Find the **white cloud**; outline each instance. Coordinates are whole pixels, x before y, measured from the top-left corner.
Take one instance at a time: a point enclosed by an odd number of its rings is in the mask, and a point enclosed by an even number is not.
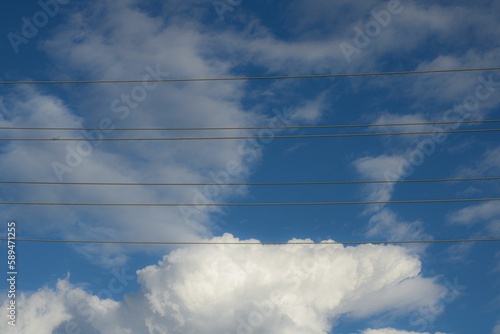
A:
[[[476,226],[480,223],[481,228],[485,230],[488,235],[498,235],[500,232],[500,207],[497,202],[492,201],[466,206],[450,213],[447,218],[450,223],[457,225],[461,225],[471,227]],[[458,168],[457,177],[481,177],[496,176],[500,170],[500,147],[488,150],[484,153],[476,160],[466,166]],[[483,194],[492,190],[494,195],[499,187],[495,183],[491,184],[487,183],[480,183],[481,187],[479,191]],[[468,187],[465,192],[470,192],[472,188]],[[495,197],[486,195],[483,197]]]
[[[448,221],[453,224],[460,225],[464,225],[470,227],[476,225],[481,222],[483,223],[481,229],[488,235],[492,235],[497,236],[500,232],[500,206],[494,201],[469,206],[459,210],[457,210],[448,215]]]
[[[447,74],[439,76],[427,75],[420,76],[416,78],[410,90],[414,97],[437,103],[445,103],[448,108],[463,103],[466,96],[475,96],[477,93],[477,88],[483,81],[488,79],[489,75],[493,75],[493,83],[498,81],[494,73],[485,73],[463,73]],[[441,54],[430,60],[424,61],[420,63],[417,69],[437,69],[456,68],[487,67],[494,66],[496,60],[500,54],[500,48],[494,48],[481,51],[472,48],[463,54]],[[480,119],[485,117],[488,113],[493,111],[495,106],[499,100],[498,93],[489,94],[482,88],[479,92],[487,98],[480,98],[478,110],[474,110],[468,114],[470,119]],[[440,113],[441,118],[445,110]],[[483,80],[479,80],[478,77],[483,77]]]
[[[498,3],[492,3],[476,6],[463,1],[449,6],[438,4],[400,2],[403,10],[399,15],[392,15],[389,23],[377,36],[369,39],[369,45],[355,53],[350,64],[339,53],[341,43],[354,44],[353,39],[356,34],[354,28],[363,30],[366,23],[374,20],[370,11],[384,10],[388,2],[382,4],[374,1],[365,1],[358,3],[343,1],[319,1],[295,0],[290,5],[287,12],[290,24],[289,29],[305,40],[321,41],[332,47],[329,59],[326,55],[316,57],[315,61],[317,68],[329,68],[322,64],[331,64],[334,70],[340,72],[342,68],[350,72],[378,70],[387,64],[379,61],[389,55],[406,57],[414,51],[419,52],[424,44],[426,52],[422,59],[414,65],[416,69],[458,68],[495,66],[500,50],[497,46],[499,37],[490,33],[500,29],[499,23],[494,14],[498,9]],[[411,77],[373,78],[362,84],[396,87],[391,91],[394,97],[407,95],[414,100],[411,107],[418,111],[425,110],[429,118],[436,118],[436,108],[442,108],[439,116],[455,104],[463,102],[464,97],[474,94],[478,83],[478,73],[456,73],[458,74],[422,75]],[[498,103],[499,98],[497,94],[481,102],[481,110],[473,114],[472,118],[483,118]],[[297,50],[298,59],[306,52]],[[343,13],[332,20],[332,13]],[[281,48],[276,42],[275,48]],[[457,43],[463,46],[457,49]],[[289,68],[291,63],[286,64]]]
[[[376,237],[381,237],[393,240],[413,240],[429,238],[430,236],[424,232],[422,221],[405,222],[394,211],[383,205],[373,206],[365,210],[365,213],[370,215],[368,227],[366,231],[366,235],[371,238]],[[366,156],[355,160],[353,164],[359,174],[367,179],[374,180],[396,181],[402,179],[408,171],[408,161],[404,159],[402,155],[384,155],[375,156]],[[363,194],[367,201],[389,201],[392,197],[396,185],[393,183],[383,183],[379,184],[367,185],[363,187]],[[422,250],[423,246],[420,245],[411,247],[415,250]]]
[[[383,154],[378,156],[364,156],[353,161],[353,165],[358,173],[364,178],[369,180],[396,181],[402,177],[402,171],[401,167],[403,161],[400,156]],[[381,183],[381,184],[364,185],[364,195],[367,200],[372,201],[386,201],[391,198],[395,185],[394,183]],[[377,210],[382,206],[374,207],[367,209],[372,212]]]
[[[500,171],[500,147],[492,149],[488,150],[476,161],[469,165],[473,166],[464,167],[460,168],[457,173],[457,176],[462,177],[468,177],[487,176],[496,176]]]
[[[302,122],[310,123],[314,123],[318,121],[323,114],[325,106],[325,100],[326,94],[321,94],[313,100],[303,103],[303,105],[297,107],[295,111],[291,113],[291,119]]]
[[[494,14],[497,9],[498,5],[493,3],[479,7],[466,2],[456,3],[452,6],[444,6],[439,4],[411,3],[400,1],[401,13],[391,16],[389,24],[380,31],[375,37],[371,38],[368,46],[353,57],[350,69],[367,69],[376,68],[379,64],[378,60],[388,54],[394,54],[406,55],[410,52],[419,48],[424,42],[433,41],[440,49],[430,47],[426,55],[433,57],[436,53],[439,60],[442,50],[455,46],[458,40],[473,49],[478,50],[485,50],[484,55],[497,45],[498,36],[483,32],[487,26],[489,32],[498,30],[499,26]],[[288,29],[304,39],[313,40],[321,40],[332,45],[333,50],[338,51],[340,42],[353,44],[354,28],[363,30],[367,22],[374,21],[371,11],[377,12],[387,9],[388,2],[382,3],[374,1],[366,1],[355,3],[348,1],[320,1],[294,0],[286,12],[289,24]],[[459,64],[450,58],[448,59],[452,61],[442,62],[442,65]],[[347,66],[345,59],[337,65]],[[477,51],[479,58],[481,58],[481,52]],[[443,88],[443,94],[448,94]],[[337,14],[332,20],[333,13]]]
[[[456,211],[449,215],[449,221],[453,223],[468,225],[488,220],[499,215],[500,215],[500,206],[495,202],[486,202],[480,204],[469,206],[460,210]]]
[[[381,208],[380,210],[373,214],[369,221],[369,228],[367,232],[367,236],[372,237],[381,237],[385,236],[393,240],[406,240],[404,239],[414,240],[421,239],[429,236],[423,232],[423,223],[419,221],[409,222],[401,221],[397,214],[387,208]]]
[[[385,112],[380,115],[373,123],[374,125],[391,124],[398,124],[421,123],[429,122],[423,115],[419,114],[396,114]],[[423,131],[430,131],[434,128],[432,126],[420,125],[413,126],[392,126],[388,127],[382,126],[378,126],[371,129],[372,130],[380,132],[384,132]]]
[[[18,321],[15,333],[26,333],[35,327],[37,333],[44,334],[57,330],[63,333],[66,326],[76,326],[86,332],[99,331],[103,333],[235,333],[241,328],[261,333],[323,333],[329,330],[342,313],[364,318],[382,312],[394,312],[400,315],[433,303],[439,298],[439,287],[433,280],[420,277],[420,260],[401,247],[365,245],[354,247],[344,247],[340,245],[284,245],[278,246],[246,245],[229,234],[211,241],[237,242],[242,245],[193,246],[177,250],[166,256],[158,265],[149,266],[137,272],[142,291],[128,295],[120,302],[100,298],[70,284],[68,278],[59,282],[55,290],[45,288],[30,295],[19,298]],[[1,322],[0,330],[5,331],[8,324]]]
[[[382,155],[378,156],[367,156],[360,158],[356,159],[353,164],[359,174],[372,180],[397,180],[401,177],[400,173],[399,168],[402,162],[401,157],[396,155]],[[390,179],[389,175],[392,176]]]
[[[348,313],[351,317],[358,318],[362,318],[375,313],[380,313],[386,310],[392,310],[394,316],[407,314],[414,309],[414,304],[425,305],[432,305],[435,300],[435,296],[439,295],[442,290],[432,281],[419,277],[413,279],[403,281],[396,286],[390,286],[363,296],[358,300],[343,308],[342,311]],[[409,297],[408,301],[399,297],[403,295]],[[419,294],[418,291],[427,291],[427,294],[423,295]]]
[[[463,263],[467,260],[467,256],[475,246],[471,243],[461,243],[463,244],[458,244],[449,246],[446,251],[448,261],[451,262],[459,263]]]

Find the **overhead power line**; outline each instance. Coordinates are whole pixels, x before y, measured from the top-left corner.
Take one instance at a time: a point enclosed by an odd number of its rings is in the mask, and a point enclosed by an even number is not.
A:
[[[500,201],[500,198],[464,198],[460,199],[422,199],[400,200],[376,201],[326,201],[304,202],[271,202],[227,203],[138,203],[99,203],[77,202],[33,202],[11,201],[1,201],[0,205],[53,206],[85,206],[108,207],[260,207],[283,206],[322,206],[345,205],[374,205],[397,204],[414,204],[437,203],[454,203],[477,202]]]
[[[16,242],[47,243],[67,243],[90,244],[113,244],[136,245],[221,245],[237,245],[241,246],[250,245],[285,245],[289,246],[298,245],[309,245],[313,246],[328,245],[355,245],[378,244],[425,244],[448,243],[476,243],[499,242],[500,238],[468,239],[457,239],[403,240],[364,241],[335,241],[313,242],[302,241],[286,242],[260,242],[254,241],[229,242],[197,241],[127,241],[105,240],[71,240],[49,239],[40,239],[18,238],[17,237]],[[0,241],[7,241],[7,238],[0,238]]]
[[[267,80],[302,79],[315,79],[324,78],[347,77],[363,77],[378,76],[401,75],[444,73],[474,72],[479,71],[495,71],[500,70],[500,67],[481,67],[479,68],[441,69],[399,71],[379,72],[351,73],[312,74],[300,75],[286,75],[252,76],[231,77],[213,78],[188,78],[166,79],[152,79],[148,80],[136,79],[119,79],[103,80],[99,79],[91,80],[38,80],[16,81],[0,81],[0,85],[38,85],[61,84],[97,84],[142,83],[152,83],[156,82],[161,83],[184,82],[202,82],[225,81],[244,81]]]
[[[273,182],[230,182],[226,183],[208,182],[178,183],[180,182],[93,182],[65,182],[43,181],[0,181],[0,184],[40,185],[68,185],[101,186],[213,186],[292,186],[315,185],[349,185],[372,184],[412,183],[432,183],[455,182],[482,181],[500,181],[500,177],[480,177],[478,178],[452,178],[430,179],[413,179],[391,180],[370,180],[348,181],[295,181]]]
[[[348,124],[318,125],[301,125],[279,126],[274,128],[282,130],[289,129],[338,129],[342,128],[379,127],[412,126],[439,125],[486,123],[499,123],[500,119],[490,119],[486,120],[475,120],[431,122],[396,123]],[[119,131],[212,131],[235,130],[262,130],[269,129],[269,126],[252,126],[250,127],[167,127],[131,128],[113,128],[108,130]],[[17,130],[58,131],[83,131],[104,130],[101,128],[97,127],[4,127],[0,126],[0,130]]]
[[[71,138],[0,138],[0,141],[31,141],[35,142],[44,141],[49,141],[53,142],[58,141],[192,141],[215,140],[247,140],[259,138],[262,139],[302,139],[346,137],[372,137],[385,136],[408,135],[426,135],[438,133],[477,133],[496,132],[500,131],[500,128],[489,128],[487,129],[473,129],[451,130],[420,131],[416,132],[395,132],[373,133],[346,133],[324,134],[289,135],[237,136],[211,137],[175,137],[127,138]]]

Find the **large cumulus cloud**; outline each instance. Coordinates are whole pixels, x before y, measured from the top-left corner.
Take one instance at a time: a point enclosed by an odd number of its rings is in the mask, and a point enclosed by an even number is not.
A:
[[[367,245],[352,247],[331,244],[301,245],[292,243],[305,240],[291,240],[287,245],[263,245],[254,240],[241,241],[228,234],[210,241],[235,243],[230,245],[198,245],[175,250],[156,265],[149,266],[136,273],[142,288],[139,292],[127,295],[121,302],[93,295],[70,283],[68,278],[59,281],[55,289],[46,288],[19,299],[17,333],[28,333],[33,328],[38,328],[37,333],[63,333],[70,328],[76,333],[81,330],[86,333],[315,333],[324,333],[330,330],[339,316],[366,317],[384,312],[406,313],[435,302],[439,298],[440,287],[433,279],[420,276],[420,260],[402,247]],[[5,330],[6,324],[2,322],[0,329]]]

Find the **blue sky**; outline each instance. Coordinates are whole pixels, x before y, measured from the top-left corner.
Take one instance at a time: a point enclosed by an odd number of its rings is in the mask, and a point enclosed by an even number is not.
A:
[[[499,334],[500,251],[497,243],[399,245],[245,245],[245,241],[280,242],[497,238],[500,234],[500,210],[497,202],[383,205],[201,208],[29,206],[1,205],[2,221],[16,221],[18,238],[76,240],[205,241],[238,243],[224,246],[186,246],[17,243],[17,327],[0,322],[1,333],[359,333],[364,334],[469,333]],[[264,140],[251,130],[207,131],[202,135],[257,136],[255,140],[148,142],[37,142],[3,141],[0,145],[1,181],[106,182],[260,182],[373,180],[493,177],[500,176],[500,149],[497,132],[438,135],[441,130],[486,128],[496,124],[470,124],[463,121],[499,118],[500,74],[496,71],[319,79],[169,83],[146,82],[84,85],[4,85],[0,87],[0,127],[47,127],[102,128],[100,132],[2,130],[2,137],[101,138],[181,135],[173,132],[119,132],[112,128],[183,127],[267,127],[265,134],[274,136],[340,132],[432,131],[427,135]],[[216,1],[41,1],[2,4],[0,81],[39,80],[71,80],[158,79],[372,72],[497,67],[500,51],[497,1],[416,1],[331,1],[313,0],[269,1],[228,0]],[[0,201],[54,202],[145,203],[365,201],[499,197],[498,181],[379,185],[332,185],[261,187],[194,187],[23,185],[1,184]],[[383,124],[452,121],[458,124],[330,130],[284,130],[280,125]],[[8,286],[0,285],[2,309],[6,309]],[[185,131],[182,136],[199,136],[201,132]],[[7,245],[1,241],[2,252],[7,258]]]

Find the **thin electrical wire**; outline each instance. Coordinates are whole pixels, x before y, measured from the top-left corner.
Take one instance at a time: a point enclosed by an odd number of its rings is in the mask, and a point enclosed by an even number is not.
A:
[[[344,124],[322,125],[302,125],[280,126],[274,127],[278,129],[329,129],[371,127],[383,127],[406,126],[440,125],[462,124],[499,123],[500,119],[489,119],[487,120],[475,120],[431,122],[397,123],[363,124]],[[147,128],[110,128],[104,130],[114,131],[212,131],[235,130],[262,130],[269,129],[269,126],[254,126],[252,127],[169,127]],[[53,131],[88,131],[103,130],[102,128],[97,127],[0,127],[0,130],[31,130],[44,131],[48,130]]]
[[[0,205],[15,205],[38,206],[85,206],[108,207],[260,207],[283,206],[322,206],[345,205],[375,205],[398,204],[414,204],[437,203],[454,203],[479,202],[500,201],[500,198],[464,198],[460,199],[424,199],[402,200],[374,201],[335,201],[313,202],[273,202],[227,203],[95,203],[73,202],[31,202],[9,201],[1,201]]]
[[[500,67],[482,67],[480,68],[441,69],[399,71],[379,72],[351,73],[312,74],[302,75],[286,75],[264,76],[250,76],[234,77],[212,78],[189,78],[167,79],[148,79],[150,80],[138,79],[90,80],[38,80],[16,81],[0,81],[0,85],[43,85],[66,84],[90,84],[133,83],[155,83],[190,82],[236,81],[274,80],[293,79],[312,79],[325,78],[348,77],[363,77],[378,76],[401,75],[444,73],[476,72],[479,71],[495,71],[500,70]]]
[[[91,244],[113,244],[136,245],[238,245],[242,246],[247,245],[285,245],[289,246],[296,245],[308,245],[312,246],[329,245],[355,245],[378,244],[419,244],[450,243],[476,243],[499,242],[500,238],[468,239],[441,239],[419,240],[393,240],[371,241],[334,241],[312,242],[303,242],[299,241],[289,242],[256,242],[252,241],[234,242],[222,242],[200,241],[127,241],[105,240],[72,240],[50,239],[41,239],[19,238],[15,242],[48,243],[68,243]],[[9,238],[0,238],[0,241],[7,241]]]
[[[316,185],[349,185],[372,184],[412,183],[433,183],[456,182],[483,181],[500,181],[500,177],[482,177],[478,178],[452,178],[430,179],[413,179],[391,180],[374,180],[344,181],[299,181],[277,182],[231,182],[227,183],[207,182],[180,183],[164,182],[77,182],[66,182],[44,181],[0,181],[0,184],[38,185],[80,185],[87,186],[293,186]]]
[[[424,131],[412,132],[395,132],[373,133],[345,133],[325,134],[291,135],[237,136],[215,137],[162,137],[140,138],[63,138],[0,138],[0,141],[28,141],[35,142],[48,141],[52,142],[61,141],[192,141],[215,140],[247,140],[259,138],[260,139],[302,139],[325,138],[356,137],[373,137],[386,136],[409,135],[426,135],[440,133],[451,133],[455,134],[460,133],[479,133],[496,132],[500,131],[500,128],[491,128],[487,129],[473,129],[451,130]]]

